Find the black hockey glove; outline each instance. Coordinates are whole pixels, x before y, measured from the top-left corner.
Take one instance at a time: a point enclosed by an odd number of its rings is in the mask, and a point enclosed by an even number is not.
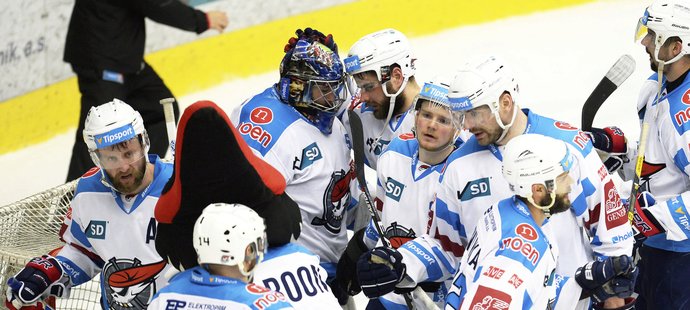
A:
[[[406,266],[402,261],[402,255],[394,249],[386,247],[378,247],[360,256],[357,265],[357,276],[359,279],[362,290],[367,297],[372,298],[378,297],[394,291],[397,284],[401,282],[406,273]]]
[[[361,289],[357,275],[357,262],[362,254],[370,250],[363,241],[363,238],[366,228],[363,228],[355,233],[348,243],[346,249],[339,260],[337,266],[335,282],[336,280],[340,287],[347,292],[347,294],[354,296],[361,292]]]
[[[638,272],[634,265],[632,258],[625,255],[615,257],[610,257],[603,261],[594,261],[588,263],[576,271],[575,276],[576,282],[583,288],[583,297],[591,296],[596,302],[602,302],[611,297],[616,297],[625,298],[631,296]]]

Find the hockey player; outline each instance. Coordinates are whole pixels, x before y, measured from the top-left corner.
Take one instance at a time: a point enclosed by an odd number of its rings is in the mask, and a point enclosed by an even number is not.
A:
[[[95,166],[78,180],[75,194],[60,233],[66,244],[54,257],[46,255],[32,259],[22,270],[8,281],[9,287],[7,294],[6,306],[11,309],[34,304],[48,295],[67,297],[70,287],[85,283],[100,272],[101,288],[101,304],[104,309],[145,309],[156,292],[168,283],[164,276],[169,266],[155,250],[156,224],[154,217],[154,208],[163,187],[172,174],[172,164],[162,162],[157,155],[148,155],[149,141],[141,116],[124,102],[115,99],[110,102],[91,108],[86,120],[83,136]]]
[[[354,110],[362,120],[365,151],[365,162],[371,169],[376,169],[378,156],[383,152],[392,139],[401,134],[409,132],[413,126],[413,101],[421,89],[415,79],[414,60],[409,42],[405,35],[394,29],[385,29],[367,35],[359,39],[349,50],[348,57],[344,60],[346,72],[354,81],[359,90],[352,98],[350,104],[346,105],[347,109]],[[348,113],[343,113],[341,117],[347,130],[350,131]]]
[[[196,222],[194,228],[194,247],[198,257],[199,266],[184,271],[173,276],[169,285],[157,293],[148,309],[292,309],[283,294],[252,283],[247,283],[258,264],[260,264],[266,249],[265,227],[262,218],[248,207],[238,204],[215,203],[206,207]]]
[[[633,223],[640,232],[636,239],[644,241],[638,251],[640,258],[638,262],[640,277],[636,291],[639,295],[635,309],[685,309],[690,307],[690,280],[685,275],[690,274],[690,226],[688,222],[690,190],[688,157],[690,153],[690,139],[687,107],[690,84],[688,74],[690,67],[690,2],[678,0],[656,1],[649,6],[639,20],[637,34],[650,58],[651,68],[654,72],[643,85],[637,106],[638,116],[649,132],[646,142],[640,141],[646,148],[643,155],[633,149],[627,154],[627,158],[635,159],[639,155],[644,156],[638,175],[640,188],[635,193]],[[636,160],[632,161],[622,170],[624,178],[633,179]],[[609,135],[610,140],[621,139],[622,133],[618,135]]]
[[[427,231],[429,207],[434,198],[435,189],[447,157],[461,144],[459,112],[453,111],[446,97],[451,76],[443,76],[424,84],[414,103],[414,128],[412,132],[404,133],[392,140],[388,147],[379,157],[377,171],[378,182],[375,203],[381,214],[381,223],[385,236],[395,248]],[[379,240],[379,236],[372,220],[367,228],[356,232],[339,262],[337,278],[341,286],[353,294],[359,293],[360,289],[356,279],[356,262],[361,254],[375,247]],[[400,307],[406,303],[401,296],[391,293],[376,299],[372,299],[370,303],[381,303],[380,307],[391,308]],[[442,302],[445,295],[445,287],[438,292],[440,286],[429,283],[423,287],[428,290],[436,300]]]
[[[462,106],[464,111],[463,126],[474,135],[449,157],[444,173],[441,177],[428,236],[422,236],[407,243],[398,249],[402,261],[407,267],[406,277],[397,277],[398,287],[408,287],[422,281],[437,281],[445,279],[456,272],[456,267],[465,250],[467,236],[488,206],[512,195],[507,183],[501,175],[502,148],[510,139],[525,133],[537,133],[563,140],[574,148],[573,154],[577,159],[578,166],[571,168],[571,175],[575,181],[569,196],[572,206],[571,210],[553,216],[547,225],[553,225],[554,241],[563,252],[555,273],[572,277],[577,268],[592,260],[631,254],[632,250],[631,228],[629,224],[615,186],[586,134],[565,123],[541,116],[527,109],[521,110],[516,103],[519,99],[518,84],[503,62],[492,56],[472,63],[458,73],[451,85],[449,100],[453,103]],[[606,307],[617,307],[624,305],[624,300],[613,295],[606,302]],[[363,287],[365,281],[371,285],[380,281],[375,277],[361,278],[362,272],[357,272]],[[591,302],[586,298],[577,307],[587,308]],[[388,268],[379,264],[371,264],[371,268]],[[576,302],[581,295],[576,293],[571,296]],[[582,296],[589,295],[585,289]],[[579,288],[567,291],[578,292]],[[393,275],[399,275],[389,268]],[[562,279],[556,278],[556,285]]]
[[[571,148],[562,141],[538,134],[523,134],[510,140],[503,151],[503,175],[515,195],[490,206],[479,219],[460,264],[447,300],[446,309],[474,309],[478,308],[517,309],[552,309],[556,300],[556,287],[553,283],[559,250],[553,239],[552,226],[545,225],[551,216],[570,209],[569,194],[573,180],[569,173],[575,159],[571,153]],[[603,287],[616,276],[616,281],[630,283],[625,291],[616,292],[621,296],[630,296],[635,275],[632,259],[628,256],[619,256],[581,268],[592,273],[591,279],[587,279],[586,272],[578,272],[576,277],[583,285],[596,287],[603,291],[611,286]]]
[[[243,103],[232,112],[231,119],[244,139],[253,151],[281,173],[287,185],[286,192],[300,207],[302,219],[302,232],[297,242],[320,257],[322,265],[331,277],[335,276],[336,264],[347,243],[348,214],[355,205],[350,193],[350,187],[354,176],[343,124],[334,116],[346,98],[346,88],[342,64],[337,53],[337,48],[331,36],[326,36],[315,30],[309,28],[297,32],[298,38],[286,45],[286,53],[280,65],[280,79],[278,83]]]

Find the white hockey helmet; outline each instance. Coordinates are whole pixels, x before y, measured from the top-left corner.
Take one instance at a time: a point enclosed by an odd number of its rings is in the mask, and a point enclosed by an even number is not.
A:
[[[446,74],[434,77],[429,81],[424,84],[419,93],[414,99],[413,104],[415,111],[420,111],[422,102],[429,101],[450,111],[452,123],[457,129],[461,129],[461,111],[458,105],[452,105],[448,99],[448,94],[453,75]]]
[[[93,161],[96,166],[103,168],[96,150],[140,137],[144,152],[143,156],[147,157],[150,144],[147,132],[144,126],[143,120],[139,112],[135,111],[132,107],[116,98],[111,101],[95,107],[91,107],[87,115],[83,132],[83,137]]]
[[[563,173],[570,171],[574,163],[574,158],[564,141],[537,134],[522,134],[512,139],[507,143],[503,152],[503,161],[502,172],[509,185],[510,189],[518,196],[526,198],[536,206],[540,206],[532,200],[532,185],[541,184],[551,191],[552,205],[541,207],[545,209],[550,208],[555,201],[556,183],[556,178]]]
[[[655,35],[654,41],[656,46],[654,56],[656,61],[660,62],[658,57],[660,48],[666,41],[669,37],[680,37],[683,46],[680,53],[672,59],[664,62],[666,65],[674,62],[690,52],[690,2],[681,0],[658,0],[653,3],[645,10],[644,14],[639,20],[635,39],[638,40],[645,36],[648,30],[654,31]]]
[[[512,97],[514,102],[518,102],[519,92],[519,87],[516,79],[513,73],[505,64],[501,59],[495,56],[488,56],[466,64],[462,69],[458,71],[455,77],[451,83],[448,95],[449,102],[458,109],[465,112],[481,106],[488,106],[495,117],[498,124],[503,130],[501,137],[497,140],[502,140],[505,136],[509,127],[513,124],[519,108],[515,106],[511,120],[509,124],[503,124],[499,112],[499,99],[504,92],[508,92]]]
[[[351,76],[360,73],[370,71],[375,72],[379,81],[386,82],[390,76],[390,66],[394,64],[400,65],[404,78],[407,79],[415,74],[414,61],[411,50],[411,46],[406,36],[397,30],[388,28],[369,34],[359,39],[350,49],[347,57],[344,61],[346,73]]]
[[[214,203],[207,206],[196,221],[193,231],[194,248],[197,254],[199,264],[216,264],[230,266],[238,266],[239,271],[246,276],[250,276],[256,265],[262,260],[266,247],[266,240],[264,220],[254,211],[248,207],[241,204]]]

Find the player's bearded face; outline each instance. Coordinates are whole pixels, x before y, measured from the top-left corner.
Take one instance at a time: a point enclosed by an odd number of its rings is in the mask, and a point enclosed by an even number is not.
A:
[[[146,161],[142,145],[138,138],[135,138],[98,151],[101,164],[109,178],[114,188],[121,193],[126,194],[132,194],[139,188],[142,183],[144,177],[146,166]]]
[[[561,194],[556,194],[555,201],[553,205],[549,210],[551,214],[555,214],[560,213],[566,211],[571,207],[571,203],[568,197],[568,193]],[[545,206],[549,205],[551,202],[551,196],[549,195],[544,197],[539,203],[540,205]]]
[[[485,146],[497,142],[501,135],[503,130],[498,124],[493,113],[488,106],[479,106],[464,113],[462,123],[464,128],[465,128],[473,134],[480,145]]]
[[[374,110],[374,116],[378,119],[386,119],[390,109],[390,98],[385,95],[383,91],[383,87],[387,87],[388,94],[397,92],[389,83],[382,84],[377,78],[376,74],[370,73],[355,74],[354,79],[360,91],[361,100]],[[400,113],[404,104],[404,95],[397,95],[395,102],[395,109],[392,115],[396,115]]]

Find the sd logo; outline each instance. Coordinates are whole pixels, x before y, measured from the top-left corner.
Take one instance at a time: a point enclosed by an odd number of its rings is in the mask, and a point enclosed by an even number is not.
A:
[[[462,201],[466,201],[478,197],[487,196],[491,195],[490,185],[489,178],[483,178],[474,180],[467,183],[465,187],[462,191],[458,191],[458,198]]]
[[[106,222],[104,221],[98,221],[94,220],[90,222],[89,223],[85,232],[86,237],[92,239],[105,239],[106,229]]]
[[[398,202],[400,201],[401,196],[404,189],[405,185],[389,177],[386,182],[385,187],[386,196]]]

